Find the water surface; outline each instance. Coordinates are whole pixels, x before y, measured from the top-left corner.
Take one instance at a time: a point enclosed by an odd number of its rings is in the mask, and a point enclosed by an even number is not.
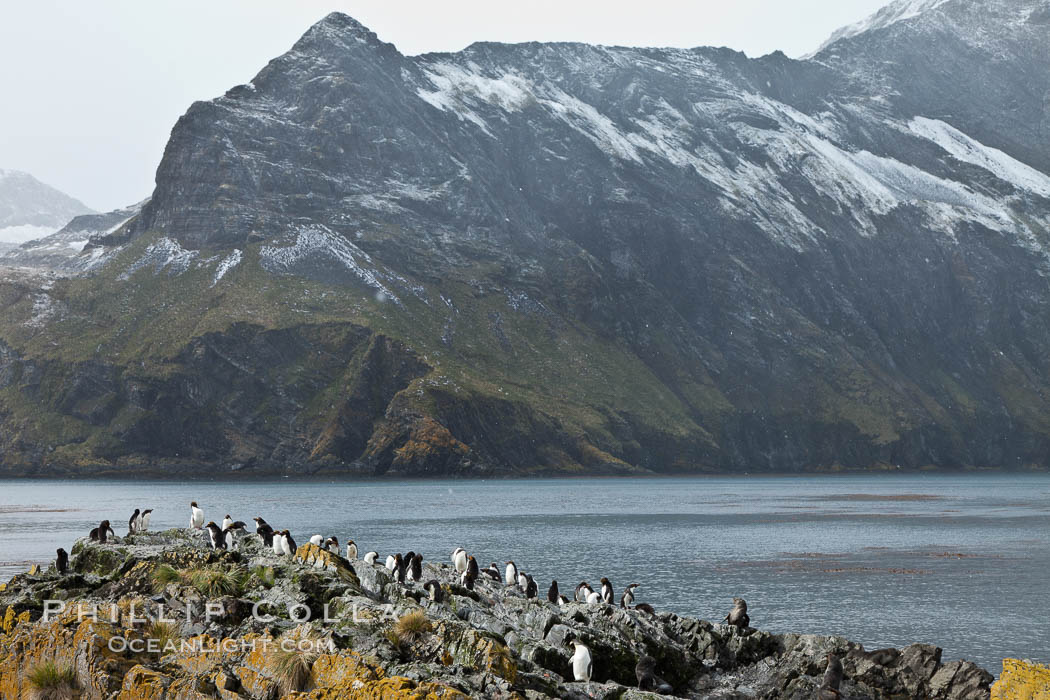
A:
[[[0,481],[0,581],[36,563],[49,563],[57,546],[66,548],[106,517],[120,536],[134,507],[154,509],[151,530],[187,525],[190,500],[198,501],[209,519],[219,520],[227,513],[245,522],[259,514],[275,527],[290,529],[300,544],[317,532],[356,540],[362,552],[421,551],[428,559],[446,561],[453,547],[464,546],[483,563],[513,559],[545,589],[553,577],[569,592],[583,578],[593,583],[608,575],[618,592],[628,583],[641,583],[637,598],[658,608],[718,621],[727,613],[734,595],[748,599],[753,626],[776,632],[810,632],[842,635],[873,648],[928,641],[944,648],[944,659],[967,658],[998,674],[1001,658],[1012,656],[1050,662],[1050,475],[908,475],[481,481],[292,482]]]

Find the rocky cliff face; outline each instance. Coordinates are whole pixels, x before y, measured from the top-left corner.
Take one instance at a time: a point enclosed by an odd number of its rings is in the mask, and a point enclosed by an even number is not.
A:
[[[1044,465],[1050,452],[1050,361],[1043,349],[1050,341],[1050,110],[1050,10],[1042,0],[900,0],[866,23],[843,31],[809,60],[796,61],[779,54],[754,59],[723,49],[644,49],[562,44],[475,44],[460,53],[406,57],[346,15],[330,14],[248,83],[190,109],[175,127],[157,174],[157,188],[140,215],[100,243],[107,263],[90,276],[22,296],[4,312],[3,462],[21,469],[182,463],[190,444],[194,460],[265,469],[441,474],[613,471],[777,471],[874,467],[1026,467]],[[315,346],[310,333],[329,323],[387,349],[377,357],[351,346]],[[55,398],[79,386],[106,387],[88,415]],[[296,336],[291,354],[256,355],[251,337]],[[160,388],[161,404],[134,400],[136,383]],[[238,361],[200,349],[237,346]]]
[[[0,587],[0,694],[13,700],[39,691],[77,693],[86,700],[116,698],[263,700],[275,698],[579,698],[636,699],[666,697],[653,691],[691,698],[816,698],[829,651],[841,658],[845,677],[839,688],[844,696],[861,700],[922,697],[934,700],[987,700],[993,676],[967,661],[942,662],[939,648],[927,645],[869,651],[842,638],[802,634],[778,634],[602,603],[549,603],[482,576],[472,591],[460,585],[460,576],[446,564],[424,563],[423,580],[434,581],[439,599],[434,601],[418,582],[397,583],[387,568],[344,559],[310,544],[300,545],[294,557],[276,556],[253,535],[238,541],[235,552],[206,550],[201,532],[140,533],[105,545],[81,541],[72,549],[71,572],[63,577],[52,570],[20,575]],[[586,643],[593,659],[592,683],[574,681],[569,641]],[[658,683],[639,689],[638,661],[649,655]],[[41,667],[50,662],[64,687],[32,685]],[[65,601],[65,610],[44,620],[43,600]]]

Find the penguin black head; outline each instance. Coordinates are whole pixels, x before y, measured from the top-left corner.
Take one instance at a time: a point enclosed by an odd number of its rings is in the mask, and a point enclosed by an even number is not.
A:
[[[142,514],[146,514],[151,513],[153,509],[146,509],[142,511]]]
[[[190,506],[193,507],[198,507],[198,505],[196,501],[191,501]]]
[[[607,577],[602,577],[599,582],[605,585],[607,585],[611,583]]]

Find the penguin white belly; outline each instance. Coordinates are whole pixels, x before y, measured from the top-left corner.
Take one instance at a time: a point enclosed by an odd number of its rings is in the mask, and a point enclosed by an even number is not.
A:
[[[310,543],[316,546],[320,547],[323,543],[323,538],[321,534],[316,534],[310,538]]]
[[[143,515],[141,519],[142,520],[141,525],[141,529],[144,533],[144,531],[148,530],[151,514],[147,513],[148,514]]]
[[[225,539],[226,545],[228,549],[234,549],[234,537],[232,531],[227,531],[225,535]]]
[[[576,681],[590,682],[593,668],[592,661],[588,648],[582,646],[578,646],[572,660],[574,677]]]
[[[455,567],[458,572],[465,572],[468,566],[467,559],[467,555],[465,550],[461,550],[456,553],[455,560]]]
[[[592,592],[588,594],[586,602],[590,605],[596,605],[602,602],[601,596],[596,592]]]
[[[274,553],[280,556],[283,552],[282,544],[283,536],[274,533],[272,543]]]
[[[227,529],[233,524],[233,520],[228,517],[223,520],[221,527],[222,531]]]
[[[357,557],[358,551],[356,546],[353,542],[347,545],[347,559],[351,560],[355,560]]]
[[[505,584],[508,586],[515,585],[517,578],[516,568],[512,565],[508,565],[505,571]]]
[[[396,559],[392,555],[388,555],[386,562],[386,568],[392,571],[396,568]]]

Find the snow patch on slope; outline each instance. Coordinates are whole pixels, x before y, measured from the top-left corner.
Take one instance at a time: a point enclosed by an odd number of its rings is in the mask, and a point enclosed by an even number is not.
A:
[[[908,125],[911,131],[917,135],[934,142],[944,150],[958,160],[978,166],[990,172],[999,179],[1012,185],[1019,190],[1025,190],[1050,200],[1050,176],[1015,159],[1004,152],[984,145],[944,122],[923,117],[916,117]]]
[[[591,105],[557,88],[552,88],[551,99],[541,100],[553,113],[571,127],[590,140],[605,153],[622,159],[642,163],[633,141],[620,130],[612,120]],[[659,150],[655,145],[653,150]]]
[[[830,200],[824,210],[833,216],[852,221],[863,235],[878,235],[878,218],[905,204],[923,208],[933,228],[954,239],[956,223],[973,220],[996,230],[1014,230],[1024,241],[1028,233],[1017,228],[1003,204],[956,181],[941,178],[911,164],[864,150],[850,150],[832,114],[807,115],[789,106],[756,94],[737,94],[732,100],[697,103],[693,108],[706,118],[724,122],[747,148],[740,153],[761,152],[765,158],[754,163],[743,158],[727,163],[716,154],[699,151],[694,166],[700,175],[722,190],[721,207],[733,216],[752,219],[784,245],[797,249],[830,233],[808,216],[806,197],[789,180],[799,175],[820,195]],[[777,126],[764,126],[741,116],[763,117]],[[746,104],[751,111],[741,115],[740,103]]]
[[[234,249],[231,253],[220,262],[216,269],[211,286],[213,287],[224,277],[227,272],[237,266],[242,261],[242,251],[239,249]]]
[[[32,316],[22,325],[32,328],[41,328],[47,325],[54,319],[59,316],[64,309],[64,305],[55,302],[46,289],[34,295],[33,300]]]
[[[896,0],[865,19],[837,30],[812,54],[802,57],[807,60],[838,41],[856,36],[872,31],[886,28],[900,22],[916,18],[945,4],[948,0]]]
[[[265,246],[260,251],[260,263],[267,271],[280,274],[294,274],[295,269],[302,263],[308,263],[319,258],[332,260],[350,272],[367,286],[376,290],[378,294],[391,299],[400,306],[402,302],[381,281],[370,256],[344,237],[321,225],[311,225],[300,228],[297,233],[295,243],[289,246]]]
[[[509,72],[496,79],[483,75],[475,64],[470,64],[466,67],[444,62],[431,64],[424,72],[428,79],[436,89],[432,91],[417,89],[417,95],[426,102],[440,110],[454,113],[462,120],[469,121],[480,127],[488,136],[493,136],[484,120],[472,109],[472,103],[485,103],[509,112],[519,111],[535,99],[528,81]]]
[[[148,267],[153,269],[154,274],[159,274],[162,270],[167,269],[170,276],[178,275],[188,270],[193,261],[199,256],[199,251],[185,249],[176,241],[170,238],[164,237],[148,246],[142,257],[131,265],[118,279],[127,280],[137,271]]]

